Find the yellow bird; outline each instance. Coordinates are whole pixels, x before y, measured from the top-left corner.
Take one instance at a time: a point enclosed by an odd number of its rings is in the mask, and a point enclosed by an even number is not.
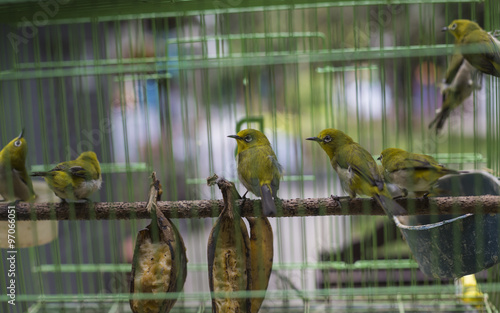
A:
[[[330,158],[330,162],[333,168],[337,173],[344,191],[348,193],[351,199],[358,195],[366,195],[375,198],[382,208],[390,215],[406,215],[406,210],[394,201],[391,196],[386,187],[382,176],[378,169],[377,165],[371,154],[358,144],[350,137],[341,131],[332,128],[321,131],[317,137],[305,138],[307,140],[317,141]]]
[[[442,107],[436,111],[436,116],[433,121],[429,124],[429,129],[435,126],[437,135],[441,130],[446,120],[454,109],[460,105],[471,95],[473,91],[481,89],[481,81],[482,77],[481,73],[473,66],[459,53],[455,53],[452,58],[449,67],[448,67],[445,80],[441,87],[442,97]]]
[[[56,198],[44,182],[32,182],[31,178],[28,174],[25,163],[28,149],[26,140],[23,136],[24,130],[20,135],[15,138],[0,151],[0,198],[0,202],[22,201],[39,203],[56,202]],[[21,248],[32,247],[48,243],[56,238],[58,233],[58,226],[57,221],[52,220],[42,221],[24,221],[16,220],[16,233],[22,235],[16,237],[15,244],[16,248]],[[11,225],[6,221],[0,221],[0,248],[11,248],[8,231]]]
[[[498,77],[500,77],[500,51],[499,42],[492,35],[485,31],[476,23],[472,21],[463,19],[455,20],[448,26],[443,28],[443,31],[449,31],[455,38],[455,44],[460,48],[470,45],[474,45],[478,51],[462,53],[466,60],[473,66],[480,71],[484,73]]]
[[[396,148],[389,148],[382,151],[378,159],[381,160],[384,172],[384,176],[392,183],[398,186],[407,195],[407,191],[414,192],[416,196],[426,196],[432,189],[438,179],[446,175],[464,173],[464,171],[459,171],[447,168],[437,162],[432,156],[408,152],[404,150]]]
[[[59,197],[65,200],[88,200],[87,197],[101,187],[102,180],[100,164],[95,153],[91,151],[83,152],[76,160],[59,163],[56,167],[46,172],[36,172],[32,173],[32,176],[42,176],[50,187],[55,193]]]
[[[276,208],[273,198],[276,198],[279,187],[280,180],[283,174],[282,166],[278,162],[277,158],[266,136],[260,131],[253,129],[246,129],[237,133],[237,135],[229,135],[228,137],[236,139],[238,148],[237,152],[238,166],[238,175],[240,180],[247,189],[249,191],[262,198],[263,216],[276,216]]]
[[[16,200],[29,201],[34,200],[35,196],[31,179],[28,174],[25,164],[27,153],[27,142],[23,137],[24,129],[17,138],[15,138],[4,147],[0,152],[0,195],[7,201]]]

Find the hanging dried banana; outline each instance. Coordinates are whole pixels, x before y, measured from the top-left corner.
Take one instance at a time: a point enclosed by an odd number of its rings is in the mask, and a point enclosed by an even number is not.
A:
[[[144,229],[139,231],[135,248],[132,269],[132,277],[130,290],[131,294],[148,293],[156,294],[161,293],[180,292],[183,288],[187,273],[187,262],[186,251],[183,240],[174,224],[167,218],[163,214],[158,208],[156,202],[160,199],[161,193],[161,185],[153,172],[153,183],[151,187],[149,198],[147,206],[148,210],[156,213],[153,217],[153,221]],[[131,299],[130,304],[131,308],[134,313],[165,313],[170,311],[177,299],[175,298],[167,299]]]
[[[273,257],[273,233],[272,228],[267,217],[247,217],[250,227],[250,265],[251,263],[250,275],[252,283],[251,290],[259,291],[263,291],[267,290],[270,276],[272,271]],[[255,297],[251,299],[251,308],[250,312],[254,313],[258,312],[264,300],[264,297]]]
[[[272,270],[273,254],[273,235],[271,226],[267,217],[247,217],[250,227],[250,238],[245,224],[234,210],[235,206],[234,200],[240,197],[233,184],[215,175],[207,179],[209,186],[217,183],[223,194],[224,200],[224,208],[214,226],[210,235],[208,246],[209,279],[211,292],[218,292],[249,291],[254,290],[263,291],[267,290],[270,275]],[[228,312],[247,312],[254,313],[258,312],[265,297],[237,298],[219,298],[212,296],[212,311],[217,313]]]
[[[208,243],[208,259],[209,279],[210,289],[212,293],[212,312],[216,313],[231,312],[250,312],[250,299],[242,297],[231,297],[230,295],[223,297],[219,297],[213,293],[222,292],[229,292],[251,290],[251,277],[248,275],[250,267],[249,245],[250,246],[247,228],[241,217],[233,212],[235,196],[231,189],[235,187],[230,183],[222,179],[217,181],[218,185],[222,192],[224,200],[224,208],[212,229]]]

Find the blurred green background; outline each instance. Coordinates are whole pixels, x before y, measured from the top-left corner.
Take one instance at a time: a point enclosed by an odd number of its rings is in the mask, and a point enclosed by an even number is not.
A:
[[[483,87],[453,113],[439,136],[427,127],[442,103],[440,89],[453,48],[453,36],[440,30],[455,18],[475,19],[487,32],[500,28],[499,1],[403,1],[252,1],[248,0],[184,1],[0,1],[0,145],[5,145],[24,128],[29,147],[28,165],[32,170],[76,157],[82,151],[95,150],[103,167],[103,188],[93,201],[146,201],[150,172],[155,169],[164,189],[163,200],[189,200],[222,198],[218,190],[206,186],[205,179],[214,173],[236,181],[235,143],[225,136],[236,133],[236,124],[249,118],[262,118],[264,130],[286,172],[278,196],[286,199],[343,195],[338,179],[322,150],[304,139],[330,127],[342,130],[377,157],[384,148],[396,147],[437,156],[439,161],[457,169],[489,169],[496,176],[500,168],[498,79],[484,76]],[[275,235],[275,268],[268,297],[262,311],[326,311],[335,309],[360,312],[402,312],[398,300],[406,304],[406,311],[463,311],[480,309],[465,306],[455,295],[453,282],[427,278],[420,273],[397,229],[386,217],[363,216],[279,218],[271,219]],[[22,249],[19,254],[19,300],[17,308],[6,305],[6,296],[0,296],[1,312],[74,312],[129,311],[126,296],[134,236],[148,221],[133,219],[129,221],[59,221],[59,239],[42,247]],[[189,264],[184,299],[177,302],[174,311],[210,311],[206,265],[206,241],[213,219],[175,219],[186,242]],[[498,307],[499,274],[496,266],[478,276],[488,291],[492,302]],[[5,295],[6,278],[0,275],[0,292]],[[5,250],[1,250],[0,264],[6,269]],[[353,267],[354,262],[383,260]],[[399,300],[392,296],[397,291],[404,293]]]

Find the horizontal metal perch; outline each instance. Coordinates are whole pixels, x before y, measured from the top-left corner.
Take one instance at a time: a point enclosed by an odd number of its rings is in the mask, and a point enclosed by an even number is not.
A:
[[[77,219],[81,220],[96,219],[130,219],[134,218],[145,219],[152,217],[146,209],[146,202],[77,203],[73,204],[61,203],[38,203],[34,204],[21,202],[16,205],[16,220],[44,220],[53,219],[62,220]],[[340,203],[330,198],[309,198],[307,199],[295,199],[277,200],[278,217],[315,216],[338,215],[386,215],[380,206],[371,198],[341,199]],[[500,212],[500,196],[469,196],[467,197],[437,197],[410,199],[397,199],[398,203],[408,210],[409,215],[482,213],[495,213]],[[193,201],[158,201],[158,208],[169,218],[198,218],[217,217],[223,207],[223,200],[197,200]],[[260,200],[247,200],[237,200],[238,205],[245,201],[241,211],[241,216],[257,216],[260,211]],[[7,204],[0,206],[0,221],[9,219]]]

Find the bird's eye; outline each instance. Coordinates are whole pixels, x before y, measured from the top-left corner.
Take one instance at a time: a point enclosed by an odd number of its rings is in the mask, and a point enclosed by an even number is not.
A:
[[[248,143],[252,141],[252,137],[250,135],[246,135],[248,136],[244,137],[244,140]]]
[[[451,30],[455,30],[457,26],[457,25],[455,22],[450,28]]]
[[[328,135],[324,137],[323,141],[326,143],[330,142],[332,140],[331,136]]]
[[[14,146],[18,147],[22,145],[20,144],[22,144],[20,140],[16,140],[14,143]]]

